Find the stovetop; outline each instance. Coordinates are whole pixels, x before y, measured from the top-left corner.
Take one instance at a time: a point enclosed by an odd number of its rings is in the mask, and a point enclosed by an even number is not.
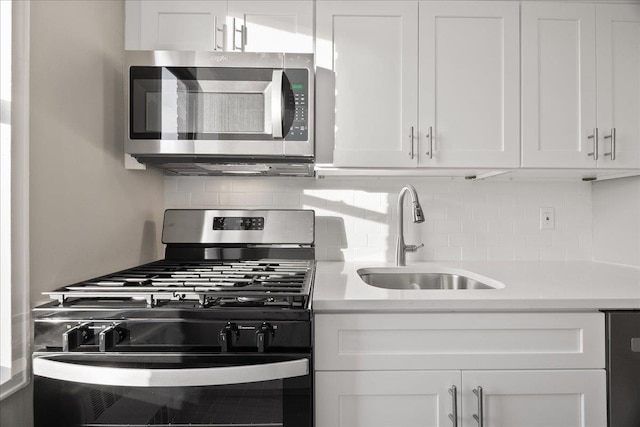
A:
[[[125,306],[142,302],[148,307],[178,306],[182,303],[187,306],[195,306],[206,308],[242,307],[271,308],[281,307],[296,308],[307,308],[315,269],[315,262],[311,260],[292,260],[262,259],[257,260],[207,261],[179,261],[163,260],[67,286],[51,292],[43,293],[57,301],[60,306],[71,307],[98,303],[103,306]]]

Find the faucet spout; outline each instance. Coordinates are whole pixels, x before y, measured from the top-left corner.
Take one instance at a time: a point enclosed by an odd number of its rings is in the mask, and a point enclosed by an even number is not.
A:
[[[404,239],[403,223],[404,211],[404,197],[408,192],[412,200],[412,212],[413,222],[418,223],[424,222],[424,214],[415,188],[411,185],[405,185],[400,191],[398,198],[397,211],[398,218],[397,219],[396,260],[396,266],[406,266],[406,252],[414,252],[424,245],[417,246],[415,245],[406,245]]]

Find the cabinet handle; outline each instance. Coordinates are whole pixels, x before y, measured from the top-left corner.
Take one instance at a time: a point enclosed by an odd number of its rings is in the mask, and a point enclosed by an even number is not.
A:
[[[454,384],[448,390],[449,393],[452,397],[452,413],[448,414],[449,419],[452,421],[452,426],[454,427],[458,427],[458,421],[457,423],[458,418],[457,405],[457,388]]]
[[[588,153],[588,156],[593,156],[595,161],[596,160],[598,159],[598,128],[594,128],[593,133],[593,134],[588,136],[588,139],[593,139],[594,141],[594,151],[590,153]]]
[[[607,153],[604,154],[604,156],[611,156],[611,160],[615,160],[616,150],[616,130],[615,128],[611,128],[611,134],[607,136],[604,137],[605,141],[607,139],[611,139],[611,151]]]
[[[245,26],[243,25],[240,26],[240,29],[237,29],[236,22],[236,18],[233,18],[233,27],[232,46],[233,50],[244,51],[245,42],[244,41],[244,32]],[[240,33],[240,45],[238,46],[236,42],[236,33]]]
[[[219,51],[223,51],[226,44],[226,24],[223,24],[221,28],[218,25],[218,16],[214,17],[214,25],[215,29],[214,34],[215,34],[214,38],[215,50]],[[219,35],[218,37],[219,32],[222,36],[222,44],[219,43]]]
[[[411,126],[410,131],[410,136],[409,134],[410,142],[410,150],[409,155],[411,159],[414,159],[415,155],[414,148],[414,128],[415,127]]]
[[[478,427],[484,427],[483,406],[483,388],[480,386],[478,386],[477,389],[473,389],[473,393],[477,396],[478,405],[478,409],[477,414],[472,414],[473,418],[477,421]]]
[[[431,126],[428,128],[428,132],[426,136],[428,142],[427,147],[428,145],[428,150],[426,154],[429,159],[433,159],[433,130]]]

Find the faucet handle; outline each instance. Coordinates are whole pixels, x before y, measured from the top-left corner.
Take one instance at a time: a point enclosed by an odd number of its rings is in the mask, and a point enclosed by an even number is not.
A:
[[[406,245],[405,247],[405,251],[408,252],[415,252],[419,249],[425,246],[423,245],[425,244],[420,244],[419,246],[415,245]]]

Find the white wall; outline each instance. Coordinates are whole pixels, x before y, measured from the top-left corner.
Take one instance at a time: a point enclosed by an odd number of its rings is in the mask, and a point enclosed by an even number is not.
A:
[[[130,171],[123,168],[123,116],[124,2],[115,1],[35,1],[31,9],[31,183],[30,192],[31,278],[31,295],[34,302],[42,298],[39,293],[76,281],[157,259],[163,256],[158,242],[162,222],[163,192],[162,175],[156,171]]]
[[[321,260],[365,260],[392,261],[394,255],[397,194],[404,184],[411,183],[417,188],[426,218],[423,224],[411,224],[405,231],[407,244],[426,243],[417,254],[408,254],[408,260],[592,260],[591,184],[580,182],[509,182],[469,181],[416,178],[326,179],[322,180],[286,178],[259,179],[215,177],[165,177],[165,199],[167,208],[265,207],[270,208],[306,208],[315,210],[317,217],[317,258]],[[555,207],[556,230],[539,230],[539,207]]]
[[[31,2],[30,111],[30,280],[32,305],[43,299],[41,292],[80,280],[154,260],[163,256],[159,238],[162,223],[163,197],[163,178],[157,171],[128,171],[123,168],[123,114],[124,4],[121,0],[83,1],[48,1]],[[27,427],[32,424],[31,388],[27,387],[1,402],[1,426],[6,427]]]
[[[628,178],[594,183],[592,195],[593,203],[593,222],[594,256],[595,261],[627,265],[640,267],[640,177]]]

